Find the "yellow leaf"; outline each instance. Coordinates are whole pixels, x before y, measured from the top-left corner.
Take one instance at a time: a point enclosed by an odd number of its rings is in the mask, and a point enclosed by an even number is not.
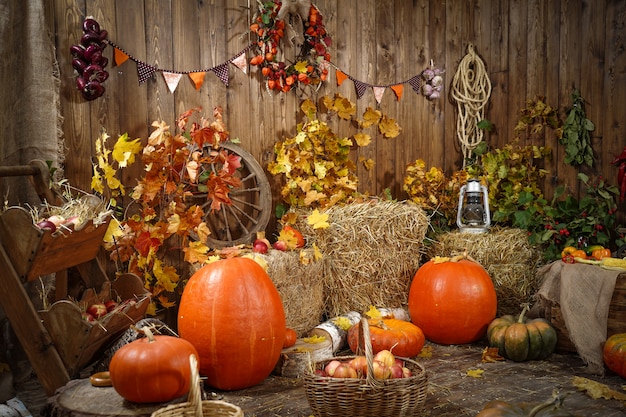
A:
[[[368,311],[364,314],[372,319],[380,319],[382,318],[382,314],[381,313],[375,306],[371,305]]]
[[[614,399],[622,401],[626,401],[626,394],[616,391],[610,388],[606,385],[583,377],[573,376],[573,385],[576,386],[579,391],[585,391],[587,395],[594,399],[598,399],[602,398],[610,400],[610,399]]]
[[[134,162],[135,156],[143,149],[140,138],[129,140],[127,132],[119,137],[116,143],[113,148],[112,155],[115,161],[117,161],[120,167],[125,167]]]
[[[176,287],[179,277],[174,267],[165,265],[165,267],[159,259],[155,259],[154,264],[152,271],[159,284],[167,291],[172,292]]]
[[[348,120],[350,119],[352,115],[356,114],[356,105],[348,99],[344,97],[338,96],[340,97],[336,97],[334,104],[337,111],[337,114],[341,119]]]
[[[303,112],[308,118],[312,119],[315,115],[317,113],[317,109],[316,106],[312,100],[308,99],[307,99],[302,102],[302,103],[300,107]]]
[[[203,242],[207,242],[206,241],[209,235],[210,236],[211,232],[209,228],[206,223],[207,222],[202,222],[195,228],[195,232],[197,233],[199,241]]]
[[[285,242],[288,250],[294,250],[297,246],[297,239],[293,231],[291,230],[284,230],[284,229],[280,231],[280,232],[277,240]]]
[[[312,262],[311,255],[308,251],[302,250],[300,250],[299,255],[300,264],[304,265],[308,265]]]
[[[485,370],[479,369],[471,369],[467,371],[467,375],[474,378],[482,378],[484,371]]]
[[[357,133],[353,136],[355,141],[358,146],[363,147],[368,146],[371,142],[371,137],[370,135],[365,133],[360,132],[358,133]]]
[[[259,254],[257,253],[249,253],[242,255],[242,257],[251,259],[258,263],[266,272],[268,270],[269,266],[265,258]]]
[[[361,156],[360,160],[367,171],[371,170],[375,165],[376,164],[374,160],[370,158],[366,159],[362,157]]]
[[[306,61],[298,61],[294,66],[294,68],[297,72],[302,73],[306,73],[307,71],[308,62]]]
[[[383,117],[379,124],[379,130],[382,135],[386,138],[394,138],[398,136],[401,132],[401,128],[394,119],[383,116]]]
[[[313,344],[317,343],[321,343],[327,340],[325,336],[314,335],[314,336],[302,338],[304,342]]]
[[[103,241],[107,243],[112,243],[120,238],[124,234],[122,226],[116,218],[112,217],[104,236]]]
[[[314,242],[313,244],[314,258],[315,260],[319,260],[323,258],[323,256],[317,245]]]
[[[348,331],[352,326],[352,322],[347,317],[339,316],[341,317],[336,317],[331,320],[336,326],[345,331]]]
[[[176,214],[172,214],[167,220],[168,224],[167,230],[167,233],[174,234],[176,234],[180,227],[181,220],[179,215],[175,213]]]
[[[195,242],[190,242],[188,247],[182,249],[185,253],[184,260],[190,263],[204,263],[207,259],[207,254],[209,250],[208,246],[201,241],[193,241]]]
[[[432,350],[433,350],[432,346],[424,346],[418,355],[418,357],[428,358],[432,357]]]
[[[315,229],[324,229],[329,227],[328,218],[329,217],[327,213],[320,213],[318,209],[315,209],[307,218],[307,224],[311,225]]]
[[[373,109],[369,106],[363,114],[363,119],[360,123],[361,128],[367,128],[373,125],[378,124],[382,116],[382,112],[378,110]]]

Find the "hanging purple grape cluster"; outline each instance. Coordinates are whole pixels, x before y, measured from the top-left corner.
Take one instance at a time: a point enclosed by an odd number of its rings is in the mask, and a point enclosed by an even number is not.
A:
[[[102,85],[109,75],[105,68],[108,63],[108,59],[103,55],[103,51],[107,44],[106,39],[108,35],[107,31],[101,28],[97,21],[88,16],[83,23],[83,36],[81,37],[80,44],[71,46],[70,52],[73,57],[72,65],[78,74],[76,81],[76,86],[86,100],[91,101],[103,95],[105,89]]]
[[[443,89],[443,76],[444,71],[442,69],[432,66],[424,70],[421,74],[423,81],[421,89],[423,94],[427,99],[432,100],[439,98]]]

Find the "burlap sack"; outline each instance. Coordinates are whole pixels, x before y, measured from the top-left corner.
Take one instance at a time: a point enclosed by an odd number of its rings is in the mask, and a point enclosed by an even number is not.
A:
[[[537,273],[543,283],[537,294],[538,304],[546,306],[559,304],[570,340],[575,346],[580,357],[587,363],[589,371],[599,374],[604,374],[602,347],[607,337],[607,326],[609,306],[614,290],[616,279],[621,272],[606,270],[594,265],[576,264],[567,264],[561,261],[557,261],[540,268]]]

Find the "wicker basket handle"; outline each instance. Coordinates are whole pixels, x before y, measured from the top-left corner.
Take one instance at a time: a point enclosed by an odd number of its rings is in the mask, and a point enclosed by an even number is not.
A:
[[[367,368],[366,383],[373,388],[379,388],[383,386],[382,381],[376,379],[374,375],[373,360],[374,355],[371,341],[371,337],[369,329],[369,324],[368,319],[364,317],[365,318],[361,318],[361,324],[360,328],[359,337],[363,339],[364,343],[365,355],[367,363]]]
[[[195,412],[195,417],[203,417],[203,411],[201,393],[200,386],[201,382],[199,377],[198,368],[198,361],[195,355],[191,354],[189,358],[191,373],[190,384],[190,388],[187,401],[191,404]]]

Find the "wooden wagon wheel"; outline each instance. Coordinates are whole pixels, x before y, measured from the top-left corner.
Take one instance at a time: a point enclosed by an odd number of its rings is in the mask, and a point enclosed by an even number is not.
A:
[[[232,205],[222,204],[220,210],[211,210],[211,201],[207,194],[195,194],[190,201],[202,207],[205,213],[204,219],[211,232],[206,242],[209,247],[216,248],[252,243],[258,231],[264,231],[270,219],[272,204],[270,184],[263,169],[251,154],[236,144],[229,142],[221,144],[222,148],[241,157],[241,166],[234,175],[241,180],[241,186],[230,191],[229,196],[232,201]],[[214,166],[204,167],[216,172],[222,167]]]

